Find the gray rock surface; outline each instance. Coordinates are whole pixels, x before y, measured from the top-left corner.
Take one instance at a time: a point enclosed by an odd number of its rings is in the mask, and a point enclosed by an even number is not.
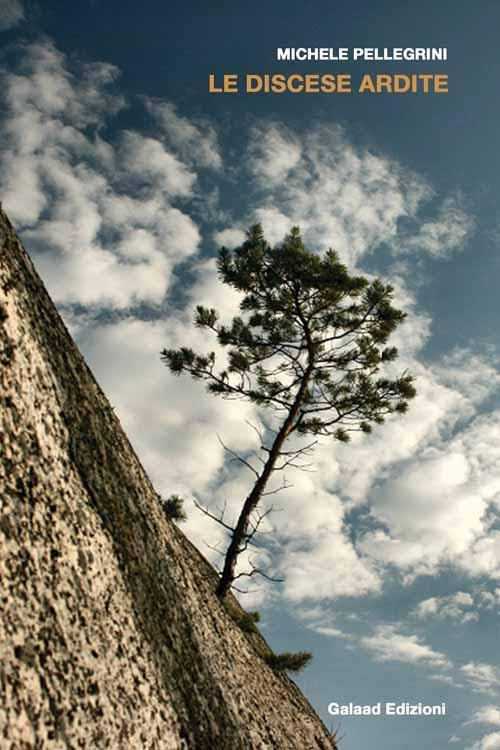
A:
[[[5,214],[0,210],[0,747],[4,750],[79,748],[203,750],[277,749],[326,750],[335,746],[330,736],[294,683],[266,666],[259,655],[267,647],[261,638],[245,636],[214,596],[214,571],[181,532],[162,515],[153,489],[110,406],[69,335]]]

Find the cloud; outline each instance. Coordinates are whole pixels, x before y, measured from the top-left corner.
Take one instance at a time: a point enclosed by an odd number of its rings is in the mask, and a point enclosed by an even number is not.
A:
[[[121,151],[121,156],[127,173],[136,177],[145,186],[154,185],[156,190],[161,191],[173,196],[191,196],[196,176],[174,156],[168,152],[158,140],[144,137],[138,133],[126,131],[123,136],[123,145]]]
[[[469,662],[460,668],[461,672],[475,691],[487,693],[491,694],[496,692],[500,686],[500,671],[497,667],[490,664],[478,662]]]
[[[491,415],[478,417],[456,432],[455,436],[427,446],[416,457],[402,465],[394,475],[379,484],[372,494],[372,513],[386,528],[369,532],[361,539],[359,547],[364,553],[384,562],[396,565],[410,576],[434,573],[443,565],[452,563],[469,576],[487,575],[496,578],[500,572],[500,533],[490,528],[495,519],[487,514],[495,504],[500,488],[500,457],[497,452],[499,424],[498,413],[494,411]]]
[[[221,169],[223,162],[219,147],[217,134],[215,130],[210,124],[203,120],[195,121],[179,115],[176,106],[171,102],[164,102],[160,100],[146,99],[146,107],[154,117],[162,132],[166,138],[185,161],[217,170]]]
[[[302,154],[302,148],[299,138],[281,124],[268,124],[263,127],[255,127],[250,134],[248,169],[260,185],[265,189],[269,187],[282,187],[284,182],[289,176],[291,171],[299,165]]]
[[[437,667],[448,667],[452,665],[443,653],[436,651],[421,641],[417,635],[405,635],[397,632],[396,627],[391,625],[381,625],[376,630],[374,635],[361,638],[360,642],[361,646],[370,652],[376,660],[381,662],[394,661],[412,664],[419,664]]]
[[[423,620],[433,618],[444,620],[451,620],[461,623],[478,621],[481,611],[490,610],[500,605],[500,589],[490,590],[480,588],[469,592],[460,591],[446,596],[437,596],[428,598],[419,602],[412,613],[417,619]]]
[[[332,637],[339,638],[345,640],[349,640],[353,637],[338,628],[327,626],[310,626],[310,628],[319,634],[324,635],[328,637]]]
[[[462,555],[459,562],[464,571],[475,577],[485,576],[496,580],[500,579],[500,531],[496,530],[490,530],[488,534],[483,536],[475,541],[471,548]]]
[[[225,246],[229,248],[239,247],[245,239],[245,231],[234,227],[216,232],[214,234],[214,241],[220,246]]]
[[[438,674],[428,675],[428,679],[448,685],[452,687],[459,688],[461,689],[465,687],[462,683],[456,682],[454,678],[449,675]]]
[[[0,0],[0,31],[5,31],[14,27],[23,21],[25,17],[24,4],[21,0]]]
[[[343,129],[337,125],[315,125],[304,133],[295,132],[278,121],[258,125],[251,130],[247,164],[256,190],[251,215],[262,223],[271,242],[278,242],[292,225],[300,225],[307,243],[321,251],[333,246],[351,266],[383,244],[388,246],[394,254],[416,253],[420,255],[445,256],[462,249],[473,229],[474,223],[455,196],[436,196],[431,186],[416,174],[404,169],[397,161],[352,144]]]
[[[472,745],[468,750],[500,750],[500,732],[494,732],[486,735]]]
[[[377,573],[362,561],[357,554],[344,523],[344,509],[339,498],[324,488],[314,475],[297,471],[291,474],[293,486],[286,490],[276,504],[285,511],[272,516],[273,527],[280,542],[280,548],[277,552],[279,569],[285,580],[284,593],[291,601],[298,601],[361,595],[379,591],[381,582]]]
[[[432,220],[423,222],[417,232],[402,243],[402,251],[406,253],[415,252],[424,252],[438,258],[446,258],[457,249],[463,247],[466,241],[470,236],[474,228],[474,221],[466,212],[461,205],[460,200],[451,196],[447,196],[438,208],[436,217]]]
[[[342,640],[353,640],[354,636],[344,631],[340,628],[336,626],[335,617],[332,612],[324,609],[320,606],[307,606],[309,607],[298,608],[294,607],[293,613],[295,618],[304,623],[307,628],[321,635],[328,637],[338,638]]]
[[[444,356],[433,367],[437,377],[447,386],[457,390],[465,396],[472,406],[479,404],[491,395],[500,386],[500,363],[496,351],[491,351],[482,355],[465,348],[456,348]]]
[[[3,199],[5,207],[18,226],[56,303],[119,310],[142,304],[159,305],[168,291],[175,266],[197,252],[200,240],[199,230],[190,216],[174,202],[193,196],[197,174],[158,140],[132,131],[124,131],[112,143],[102,139],[101,132],[108,121],[125,105],[123,97],[113,89],[120,72],[110,64],[70,62],[48,39],[24,46],[18,70],[3,73],[5,109],[1,132],[7,144],[0,171],[4,188]]]
[[[475,712],[472,717],[465,725],[476,723],[487,724],[491,724],[496,726],[500,726],[500,707],[492,705],[488,705],[482,707]]]
[[[500,588],[497,587],[492,591],[481,589],[477,592],[476,596],[477,596],[478,605],[483,608],[488,610],[498,606],[500,606]]]
[[[430,617],[435,617],[439,619],[449,619],[464,623],[478,620],[478,613],[471,610],[474,606],[474,599],[470,593],[460,591],[451,595],[439,597],[432,597],[419,602],[414,611],[415,616],[420,619],[426,619]]]

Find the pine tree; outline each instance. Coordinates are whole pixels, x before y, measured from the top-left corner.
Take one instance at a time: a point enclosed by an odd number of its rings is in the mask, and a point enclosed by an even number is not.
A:
[[[217,310],[197,306],[194,325],[212,331],[221,347],[227,348],[229,365],[223,370],[216,369],[216,353],[199,354],[186,347],[162,351],[162,358],[174,374],[188,373],[194,378],[206,381],[209,392],[227,399],[245,399],[275,412],[278,424],[268,445],[262,446],[266,456],[260,471],[251,467],[256,477],[254,485],[244,501],[235,527],[230,529],[230,540],[217,590],[221,599],[236,581],[236,566],[239,554],[247,548],[257,530],[252,518],[274,473],[294,464],[297,458],[311,449],[317,441],[296,450],[285,450],[286,440],[293,435],[329,436],[345,443],[352,431],[371,432],[373,424],[381,424],[386,416],[394,412],[405,413],[415,393],[412,377],[405,373],[395,378],[388,377],[386,364],[397,359],[397,348],[385,346],[390,336],[407,316],[393,306],[394,289],[380,281],[350,274],[335,252],[330,250],[321,256],[305,248],[298,228],[294,228],[281,244],[273,247],[265,240],[262,228],[258,223],[249,229],[245,243],[232,251],[222,248],[217,262],[221,280],[242,293],[241,312],[229,325],[220,324]],[[264,572],[254,568],[249,575]]]
[[[187,515],[184,509],[184,499],[175,493],[166,498],[159,498],[161,507],[165,515],[170,519],[177,522],[183,522],[187,520]]]

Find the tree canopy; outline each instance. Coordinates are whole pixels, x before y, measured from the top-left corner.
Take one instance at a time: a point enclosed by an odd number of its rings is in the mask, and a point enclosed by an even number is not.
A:
[[[237,526],[233,529],[218,593],[223,596],[235,579],[236,559],[253,533],[252,514],[258,506],[271,475],[284,466],[280,459],[292,453],[296,457],[303,449],[287,452],[282,449],[290,434],[328,436],[347,442],[351,431],[370,432],[374,424],[380,424],[392,413],[405,413],[415,393],[412,376],[406,372],[396,377],[388,377],[386,365],[398,358],[397,348],[387,345],[390,336],[407,316],[393,305],[394,291],[392,285],[350,274],[333,249],[320,256],[305,247],[298,228],[294,227],[281,244],[272,247],[266,240],[261,226],[257,224],[249,229],[245,242],[234,250],[220,249],[218,269],[221,280],[241,293],[240,313],[228,324],[221,323],[217,310],[200,306],[196,308],[195,325],[213,332],[219,345],[227,351],[227,365],[220,369],[214,351],[200,354],[187,347],[162,351],[163,359],[174,374],[186,373],[207,383],[209,392],[227,399],[244,399],[275,412],[279,425],[266,447],[267,459],[261,471],[257,472],[254,487],[244,502]]]

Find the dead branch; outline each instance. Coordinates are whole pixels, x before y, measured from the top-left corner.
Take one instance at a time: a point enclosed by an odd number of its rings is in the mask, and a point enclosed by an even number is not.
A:
[[[241,462],[245,466],[259,479],[259,474],[257,470],[245,459],[227,446],[223,442],[219,435],[217,435],[218,440],[226,452],[233,456],[233,460]]]
[[[263,433],[261,428],[257,425],[255,425],[248,420],[245,420],[246,424],[247,424],[252,428],[259,438],[261,445],[264,441]]]
[[[222,512],[220,517],[216,516],[208,510],[208,507],[203,508],[193,497],[193,501],[195,505],[200,511],[232,533],[234,530],[232,527],[225,523],[223,519],[225,514]]]
[[[264,497],[277,494],[282,491],[293,487],[294,485],[288,482],[287,481],[285,477],[284,476],[283,481],[281,486],[273,490],[270,490],[262,493],[261,497]]]
[[[249,561],[251,568],[250,572],[244,572],[240,573],[234,577],[233,582],[243,577],[251,578],[255,575],[259,575],[267,580],[277,583],[283,583],[284,579],[275,578],[267,574],[259,568],[253,565],[252,561],[250,559]]]

